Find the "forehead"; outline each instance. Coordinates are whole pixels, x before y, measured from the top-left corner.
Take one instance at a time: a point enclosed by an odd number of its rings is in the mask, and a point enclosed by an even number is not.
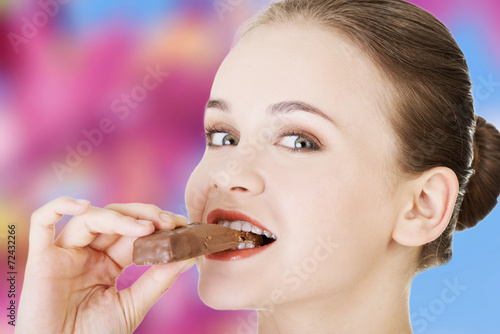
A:
[[[286,100],[304,100],[328,111],[335,112],[337,117],[348,123],[357,121],[352,111],[369,108],[376,112],[386,89],[387,83],[371,60],[352,42],[334,29],[307,24],[298,25],[282,24],[256,28],[242,38],[231,51],[221,65],[212,86],[212,97],[227,99],[235,107],[261,109],[270,104]],[[362,117],[372,117],[366,114]]]

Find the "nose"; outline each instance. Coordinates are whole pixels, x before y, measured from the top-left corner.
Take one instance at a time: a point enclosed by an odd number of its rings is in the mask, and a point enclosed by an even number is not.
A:
[[[210,173],[212,189],[228,194],[237,195],[258,195],[264,191],[265,185],[263,177],[254,164],[248,161],[244,161],[244,159],[232,159],[223,164],[220,170]]]

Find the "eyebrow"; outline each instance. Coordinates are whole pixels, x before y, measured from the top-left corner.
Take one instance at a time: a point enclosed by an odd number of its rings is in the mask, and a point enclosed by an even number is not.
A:
[[[334,120],[318,108],[308,103],[301,101],[283,101],[271,105],[266,108],[267,112],[272,115],[284,114],[296,111],[302,111],[317,115],[327,120],[335,125],[338,124]],[[211,99],[207,102],[206,109],[217,109],[223,112],[227,113],[231,113],[229,103],[222,99]]]

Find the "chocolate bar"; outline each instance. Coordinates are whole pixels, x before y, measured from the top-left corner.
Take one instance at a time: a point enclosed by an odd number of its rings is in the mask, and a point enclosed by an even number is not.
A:
[[[133,248],[133,262],[138,265],[147,265],[174,262],[196,257],[207,254],[230,249],[237,249],[239,244],[243,242],[250,242],[257,246],[263,245],[263,239],[262,235],[246,232],[233,230],[227,227],[215,224],[192,223],[184,227],[179,227],[172,230],[159,230],[150,235],[136,239]]]

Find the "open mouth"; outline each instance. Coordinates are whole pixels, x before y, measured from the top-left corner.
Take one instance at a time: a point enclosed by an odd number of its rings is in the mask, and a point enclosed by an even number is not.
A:
[[[240,237],[241,241],[239,244],[237,249],[244,249],[260,247],[270,244],[277,240],[276,236],[267,230],[261,228],[247,221],[240,220],[234,221],[220,220],[215,223],[233,230],[243,232]]]
[[[207,219],[207,224],[217,224],[231,229],[235,231],[239,231],[240,242],[237,248],[234,249],[206,255],[205,257],[222,260],[231,260],[249,257],[267,248],[271,244],[277,240],[277,236],[257,221],[238,211],[215,209],[208,214]]]

